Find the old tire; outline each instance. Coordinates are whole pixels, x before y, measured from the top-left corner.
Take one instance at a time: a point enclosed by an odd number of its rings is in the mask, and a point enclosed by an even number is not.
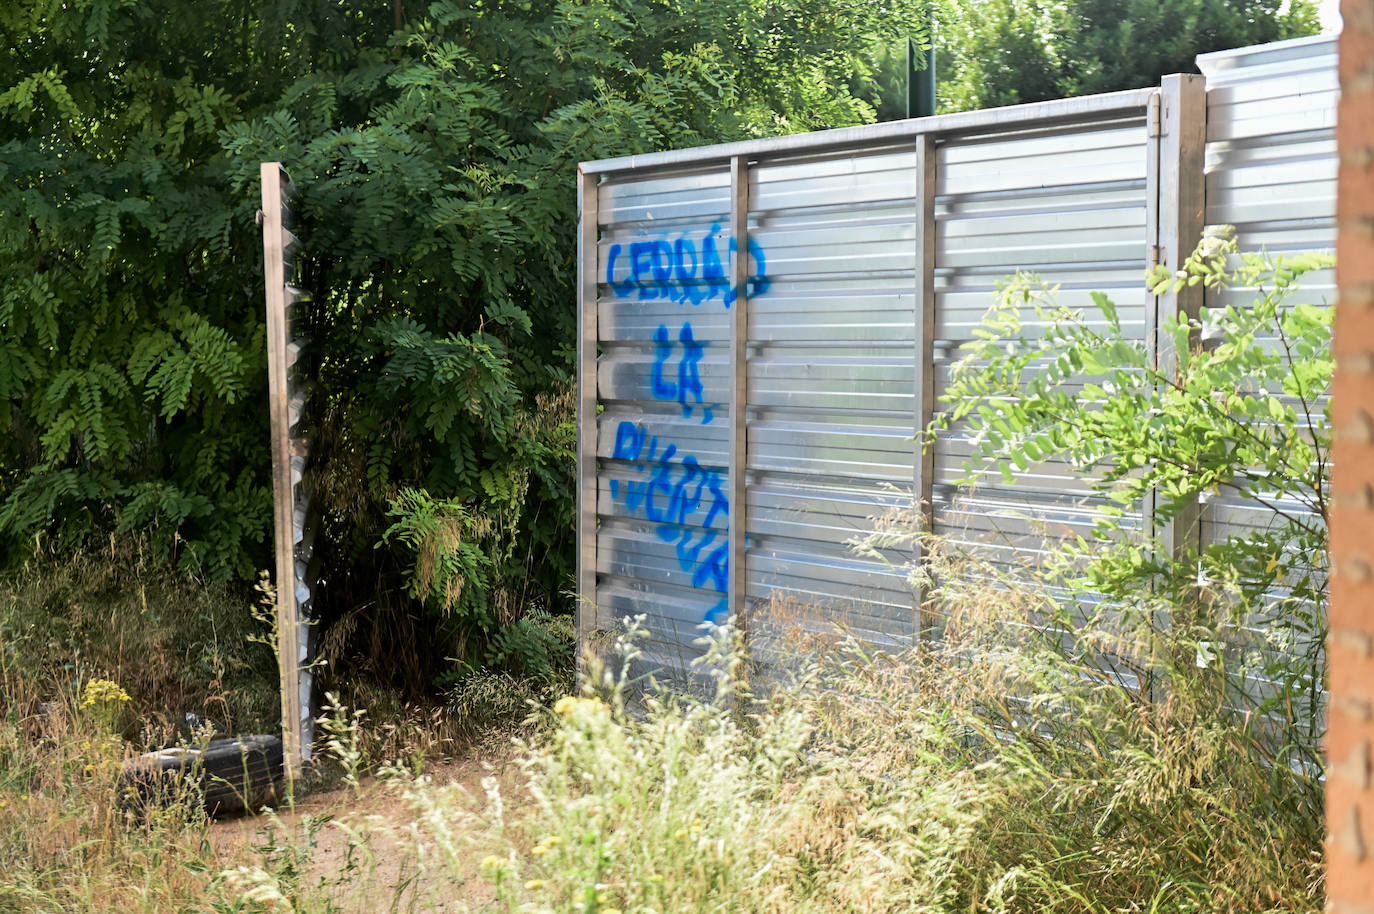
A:
[[[176,747],[144,754],[125,763],[123,774],[125,801],[131,806],[144,808],[199,795],[208,816],[219,816],[255,809],[278,802],[283,781],[283,750],[280,738],[266,734],[212,740],[206,747]]]

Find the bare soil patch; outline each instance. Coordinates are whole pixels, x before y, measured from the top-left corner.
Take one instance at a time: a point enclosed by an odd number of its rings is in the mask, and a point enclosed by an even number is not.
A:
[[[475,854],[457,867],[426,866],[407,845],[402,832],[416,816],[394,781],[366,776],[357,789],[346,785],[313,792],[301,797],[292,808],[226,819],[212,824],[207,836],[217,857],[230,867],[259,867],[270,872],[293,854],[303,870],[302,885],[325,888],[345,910],[452,912],[478,907],[493,899],[490,884],[479,877],[479,860]],[[519,776],[515,747],[505,738],[495,738],[471,748],[462,756],[426,764],[422,773],[435,786],[458,785],[481,806],[486,802],[483,779],[496,777],[506,799],[514,795]]]

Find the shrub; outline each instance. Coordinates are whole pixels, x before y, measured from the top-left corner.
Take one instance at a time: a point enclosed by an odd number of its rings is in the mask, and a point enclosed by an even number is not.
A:
[[[485,603],[504,626],[534,607],[564,611],[571,569],[576,162],[870,120],[874,110],[847,87],[871,72],[870,48],[908,34],[927,0],[672,3],[613,0],[504,3],[285,0],[265,6],[225,0],[156,4],[143,0],[14,0],[0,5],[0,25],[12,52],[0,59],[0,269],[10,281],[0,295],[0,562],[25,555],[35,532],[76,544],[114,531],[148,530],[161,559],[219,580],[248,580],[270,560],[271,515],[260,231],[255,224],[260,161],[283,161],[300,191],[295,224],[304,243],[298,282],[314,299],[301,321],[312,344],[302,357],[317,382],[306,410],[319,529],[314,549],[326,572],[313,604],[326,623],[341,623],[335,657],[418,690],[460,661],[482,664],[494,626],[472,623]],[[463,539],[411,535],[432,505],[463,524]],[[413,580],[429,559],[466,576]]]
[[[1085,613],[1121,614],[1160,633],[1170,628],[1195,632],[1195,665],[1224,665],[1230,706],[1264,715],[1281,725],[1276,737],[1295,764],[1318,767],[1323,710],[1330,446],[1329,391],[1333,366],[1330,307],[1303,302],[1300,280],[1310,272],[1333,266],[1329,254],[1311,253],[1273,259],[1239,252],[1226,235],[1204,239],[1176,276],[1161,269],[1150,278],[1155,291],[1201,285],[1212,291],[1255,290],[1250,304],[1203,309],[1200,319],[1170,318],[1160,322],[1158,348],[1176,356],[1156,361],[1151,341],[1126,334],[1114,303],[1093,292],[1094,308],[1079,310],[1057,305],[1054,291],[1032,276],[1019,276],[1005,284],[943,397],[949,410],[931,427],[932,435],[962,420],[980,447],[967,468],[970,485],[999,470],[1006,480],[1041,460],[1061,459],[1086,479],[1101,506],[1092,535],[1075,537],[1050,563],[1050,582],[1081,598]],[[1192,530],[1199,504],[1217,497],[1264,512],[1265,522],[1244,534],[1202,543],[1185,535],[1173,549],[1133,522],[1148,504],[1156,526],[1175,521]],[[1154,599],[1155,613],[1140,611]],[[1148,681],[1152,668],[1136,671]]]

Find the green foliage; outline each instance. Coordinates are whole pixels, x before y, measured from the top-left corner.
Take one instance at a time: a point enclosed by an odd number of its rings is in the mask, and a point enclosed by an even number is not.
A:
[[[1196,72],[1194,61],[1196,54],[1314,34],[1319,30],[1316,8],[1309,0],[1139,0],[942,0],[936,32],[939,74],[939,102],[942,110],[965,110],[1156,85],[1163,74]]]
[[[394,502],[390,514],[397,520],[384,534],[383,544],[394,539],[404,544],[416,558],[408,574],[411,595],[440,613],[442,627],[455,632],[458,668],[449,681],[487,667],[508,670],[539,682],[550,682],[571,667],[575,637],[567,616],[556,617],[537,607],[524,613],[510,599],[510,592],[494,588],[489,572],[508,568],[513,559],[524,493],[488,491],[487,515],[476,516],[462,503],[455,500],[435,500],[423,491],[404,490]]]
[[[526,679],[538,685],[551,685],[562,681],[574,667],[574,653],[576,646],[576,634],[572,617],[566,615],[556,616],[540,611],[534,611],[518,620],[514,625],[504,628],[493,637],[487,659],[489,666],[520,669]]]
[[[204,570],[216,578],[247,577],[262,564],[271,504],[261,468],[267,453],[262,423],[263,342],[259,295],[245,266],[258,261],[252,201],[226,193],[218,129],[280,86],[269,76],[231,94],[215,87],[266,54],[267,36],[242,29],[240,11],[229,4],[206,4],[193,16],[169,17],[145,4],[89,1],[70,4],[28,2],[5,5],[0,27],[13,51],[0,64],[0,266],[9,281],[0,301],[0,553],[22,559],[33,534],[44,530],[71,544],[97,530],[153,528],[155,543],[187,571]],[[212,34],[217,40],[201,55],[190,51]]]
[[[488,517],[474,517],[465,504],[456,500],[435,500],[423,491],[404,490],[395,501],[390,514],[398,519],[385,533],[383,543],[395,537],[408,546],[418,556],[409,576],[411,595],[483,631],[496,629],[497,621],[487,597],[490,586],[486,573],[512,546],[508,536],[493,535],[493,525]]]
[[[978,445],[967,482],[996,470],[1007,480],[1044,460],[1061,459],[1080,472],[1103,502],[1092,539],[1078,538],[1056,566],[1065,583],[1080,592],[1107,594],[1110,604],[1139,604],[1152,593],[1171,602],[1171,625],[1211,627],[1210,644],[1235,649],[1222,661],[1279,686],[1256,709],[1291,714],[1295,703],[1306,711],[1293,719],[1306,723],[1298,754],[1315,755],[1320,722],[1327,574],[1330,432],[1328,398],[1333,366],[1330,307],[1295,301],[1301,276],[1334,264],[1329,254],[1313,253],[1272,260],[1254,253],[1237,256],[1234,241],[1206,238],[1175,277],[1160,269],[1150,279],[1155,292],[1201,285],[1219,296],[1227,289],[1255,291],[1252,303],[1205,309],[1200,320],[1168,317],[1157,330],[1158,346],[1125,330],[1114,302],[1093,292],[1093,309],[1064,308],[1038,279],[1021,275],[1005,285],[943,396],[948,409],[932,431],[963,421]],[[1147,505],[1156,525],[1190,523],[1199,505],[1219,499],[1260,509],[1270,519],[1245,535],[1201,544],[1183,535],[1174,552],[1134,530]],[[1248,688],[1244,674],[1233,685]]]
[[[926,0],[850,4],[836,0],[723,0],[707,4],[629,0],[385,4],[330,0],[212,0],[170,7],[141,0],[19,0],[0,9],[0,29],[13,51],[0,62],[0,329],[0,552],[20,559],[38,531],[72,542],[108,529],[150,529],[158,549],[188,570],[247,580],[269,561],[270,515],[257,163],[281,159],[300,190],[301,281],[316,303],[304,320],[318,383],[307,411],[324,583],[317,600],[337,661],[360,660],[412,683],[433,678],[449,656],[481,662],[487,637],[535,608],[565,609],[571,559],[572,384],[576,163],[582,160],[872,120],[873,108],[848,87],[873,72],[872,50],[904,36]],[[464,531],[461,538],[434,536],[431,509]],[[428,548],[433,554],[434,579],[412,578]]]

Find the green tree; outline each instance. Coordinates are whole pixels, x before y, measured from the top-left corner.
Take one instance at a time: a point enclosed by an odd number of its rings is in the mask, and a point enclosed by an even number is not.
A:
[[[29,2],[6,4],[0,14],[0,34],[11,51],[0,60],[0,307],[0,547],[11,559],[27,552],[26,541],[41,532],[71,540],[105,528],[150,530],[160,548],[188,566],[204,566],[220,577],[249,577],[262,560],[271,518],[262,421],[264,350],[253,268],[260,261],[250,198],[229,190],[219,130],[248,111],[269,107],[320,52],[345,53],[348,40],[339,28],[290,32],[292,20],[327,22],[324,3],[276,3],[264,17],[245,4],[209,3],[173,17],[151,4],[89,0],[75,3]]]
[[[139,0],[19,0],[0,9],[0,32],[13,50],[0,63],[0,438],[0,549],[20,557],[37,534],[74,540],[111,529],[149,530],[165,555],[223,578],[247,579],[267,562],[270,519],[257,190],[258,161],[283,160],[302,194],[303,280],[316,301],[307,319],[318,383],[309,414],[325,583],[320,595],[330,651],[361,645],[373,665],[422,684],[452,656],[469,665],[520,655],[502,633],[534,607],[564,607],[572,556],[571,478],[575,168],[577,161],[872,120],[873,108],[848,87],[872,74],[871,52],[922,21],[926,0],[718,0],[709,4],[662,0],[441,0],[428,4],[354,0],[210,0],[168,5]]]
[[[1194,59],[1197,54],[1318,33],[1317,8],[1308,0],[1019,0],[942,0],[936,34],[941,80],[938,87],[941,110],[965,110],[1156,85],[1163,74],[1196,72]]]

